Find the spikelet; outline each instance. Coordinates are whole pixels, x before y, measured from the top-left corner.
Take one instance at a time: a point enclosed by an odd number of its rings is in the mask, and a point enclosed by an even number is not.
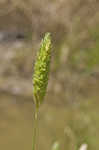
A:
[[[33,83],[33,91],[34,101],[37,108],[38,108],[43,101],[44,99],[45,93],[46,95],[46,90],[48,82],[49,71],[50,67],[51,53],[51,38],[50,33],[46,33],[44,39],[42,40],[40,49],[38,53],[37,52],[37,57],[34,67]]]

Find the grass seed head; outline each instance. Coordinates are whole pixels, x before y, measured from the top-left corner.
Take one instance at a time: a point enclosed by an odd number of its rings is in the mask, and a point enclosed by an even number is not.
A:
[[[42,102],[43,102],[45,94],[46,94],[46,90],[48,82],[49,71],[50,67],[51,53],[51,38],[50,33],[46,33],[44,39],[42,40],[40,49],[37,54],[37,57],[34,68],[33,83],[33,90],[34,100],[36,107],[39,107]]]

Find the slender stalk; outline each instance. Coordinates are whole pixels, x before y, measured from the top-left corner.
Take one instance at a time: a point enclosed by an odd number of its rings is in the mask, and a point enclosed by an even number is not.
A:
[[[34,122],[33,135],[33,145],[32,150],[36,150],[36,142],[37,136],[38,122],[38,110],[39,109],[35,108],[34,117]]]

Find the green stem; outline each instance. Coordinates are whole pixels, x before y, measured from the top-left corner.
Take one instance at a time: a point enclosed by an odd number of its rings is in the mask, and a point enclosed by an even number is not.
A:
[[[33,135],[33,145],[32,150],[36,150],[36,141],[37,135],[38,121],[38,108],[35,108],[34,117],[34,122]]]

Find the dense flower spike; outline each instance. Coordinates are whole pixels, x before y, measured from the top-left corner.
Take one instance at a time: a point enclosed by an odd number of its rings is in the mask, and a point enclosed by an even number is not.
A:
[[[48,78],[50,66],[51,52],[51,38],[50,33],[46,33],[44,39],[42,41],[40,49],[37,55],[37,59],[34,67],[33,84],[33,89],[34,101],[36,105],[36,107],[39,107],[42,102],[43,102],[45,94],[46,94],[46,90],[48,82]]]

